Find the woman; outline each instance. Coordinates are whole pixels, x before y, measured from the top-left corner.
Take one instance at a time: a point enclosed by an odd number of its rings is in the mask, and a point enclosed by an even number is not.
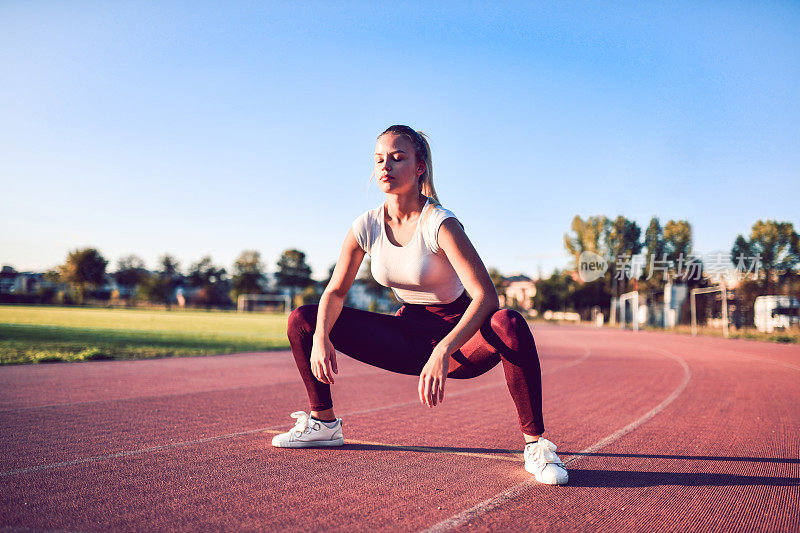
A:
[[[523,317],[515,311],[499,310],[497,293],[481,260],[454,214],[440,205],[433,184],[433,171],[429,146],[422,134],[407,126],[390,126],[377,139],[374,172],[386,202],[356,219],[347,233],[337,265],[318,305],[302,305],[289,316],[288,332],[291,348],[310,399],[310,416],[301,411],[291,415],[299,420],[289,432],[275,436],[271,444],[277,447],[339,446],[344,443],[341,420],[335,417],[329,388],[338,372],[335,349],[365,363],[395,372],[420,376],[418,390],[420,401],[431,408],[444,400],[446,378],[468,378],[481,375],[502,361],[509,389],[516,405],[525,442],[525,468],[544,484],[565,484],[569,476],[555,452],[555,444],[541,437],[544,430],[541,405],[541,373],[534,339]],[[403,305],[393,317],[342,306],[365,254],[370,254],[372,275],[380,283],[391,288]]]

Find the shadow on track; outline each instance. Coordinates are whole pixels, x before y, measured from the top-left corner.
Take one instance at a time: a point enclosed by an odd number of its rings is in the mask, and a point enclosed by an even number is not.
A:
[[[719,473],[646,472],[602,470],[586,470],[571,468],[570,472],[569,487],[603,487],[620,488],[664,486],[671,485],[697,487],[747,486],[800,486],[800,478],[759,476]]]
[[[410,451],[423,453],[476,454],[496,454],[515,455],[522,461],[522,447],[518,450],[486,448],[426,446],[412,445],[386,444],[370,443],[354,443],[346,441],[341,450],[363,450],[386,451]]]
[[[579,455],[588,457],[618,457],[641,458],[652,458],[661,459],[684,460],[722,461],[741,462],[800,464],[800,459],[796,458],[754,457],[712,456],[667,455],[657,454],[641,454],[589,452],[579,454]],[[559,449],[557,454],[567,456],[578,455],[577,452],[563,451]]]
[[[635,454],[625,453],[604,453],[596,452],[582,453],[558,450],[558,455],[566,457],[577,455],[588,457],[619,457],[657,459],[714,461],[789,464],[800,464],[800,459],[795,458],[761,457],[710,456],[698,455]],[[462,453],[485,454],[522,455],[522,449],[514,450],[495,448],[430,446],[391,444],[365,443],[355,443],[347,442],[342,450],[354,450],[413,451],[423,453],[450,453],[457,454]]]

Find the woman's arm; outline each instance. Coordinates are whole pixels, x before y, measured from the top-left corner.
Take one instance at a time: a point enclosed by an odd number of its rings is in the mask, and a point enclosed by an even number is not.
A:
[[[439,228],[437,242],[447,257],[472,300],[458,323],[435,347],[420,376],[419,391],[421,402],[432,407],[444,399],[444,385],[448,371],[449,357],[477,332],[486,319],[500,307],[496,290],[484,265],[474,247],[456,219],[448,217]]]
[[[311,358],[311,366],[312,372],[319,381],[329,384],[333,384],[333,374],[338,372],[335,351],[329,337],[330,332],[341,312],[346,295],[353,283],[366,252],[358,244],[351,228],[346,236],[337,262],[330,280],[321,297],[319,302],[316,328],[313,337],[313,344]]]

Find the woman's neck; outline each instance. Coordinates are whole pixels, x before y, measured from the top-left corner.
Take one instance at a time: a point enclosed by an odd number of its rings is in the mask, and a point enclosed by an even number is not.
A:
[[[407,220],[413,216],[420,214],[428,198],[420,193],[411,195],[400,195],[386,194],[387,215],[390,219],[395,220],[403,221]]]

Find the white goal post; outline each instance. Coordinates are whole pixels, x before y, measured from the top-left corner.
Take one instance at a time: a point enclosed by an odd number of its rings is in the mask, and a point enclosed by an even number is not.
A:
[[[630,299],[632,307],[632,325],[633,331],[638,331],[639,321],[639,295],[638,291],[631,291],[621,295],[618,300],[618,306],[620,327],[624,329],[626,322],[626,302]]]
[[[248,311],[252,303],[263,302],[283,302],[284,306],[284,312],[287,314],[291,312],[291,300],[290,296],[286,295],[251,294],[240,294],[237,299],[237,312],[243,312]]]
[[[710,293],[721,292],[722,308],[722,319],[723,335],[725,339],[729,337],[728,311],[727,300],[727,289],[724,282],[717,286],[705,288],[691,289],[691,308],[692,330],[692,336],[697,336],[696,305],[696,294],[706,294]]]

